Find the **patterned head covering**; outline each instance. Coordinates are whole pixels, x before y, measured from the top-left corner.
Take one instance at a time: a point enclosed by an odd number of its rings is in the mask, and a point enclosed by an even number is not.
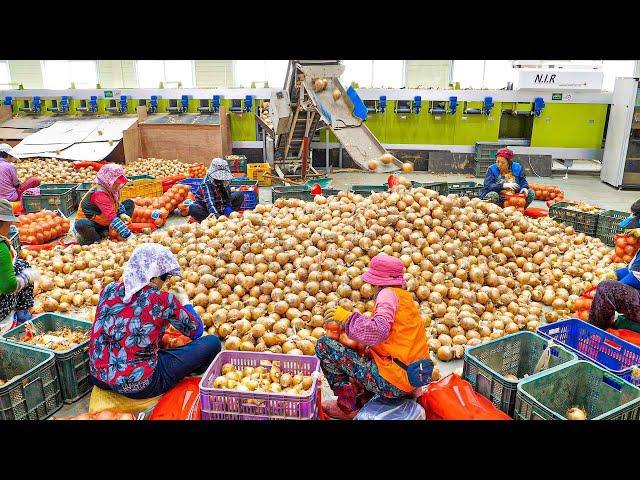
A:
[[[167,274],[179,276],[181,272],[180,267],[175,257],[169,249],[163,246],[152,243],[146,243],[138,246],[133,252],[124,269],[123,276],[124,280],[125,292],[124,301],[129,302],[132,296],[148,284],[152,278]]]
[[[95,179],[94,183],[98,184],[110,192],[115,194],[117,190],[114,187],[117,180],[121,177],[123,177],[124,181],[127,181],[123,167],[119,165],[115,164],[107,164],[102,167],[98,172]]]
[[[206,180],[214,180],[229,181],[233,179],[233,176],[230,171],[229,166],[226,160],[219,158],[214,158],[211,162],[206,178]]]
[[[511,149],[507,148],[503,148],[499,150],[498,150],[496,154],[496,158],[501,157],[507,159],[510,163],[514,155],[514,153]]]

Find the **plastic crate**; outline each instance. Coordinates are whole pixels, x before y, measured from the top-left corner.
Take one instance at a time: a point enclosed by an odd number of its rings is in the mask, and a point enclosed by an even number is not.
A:
[[[489,167],[495,163],[495,160],[485,159],[480,159],[476,158],[474,165],[474,176],[480,178],[486,176],[487,171]]]
[[[448,183],[448,194],[454,194],[460,196],[466,196],[470,198],[475,198],[479,197],[483,190],[483,186],[475,182],[460,182],[456,183]]]
[[[139,175],[129,176],[126,178],[130,181],[143,180],[154,180],[155,178],[156,177],[146,174],[144,175]]]
[[[274,202],[279,198],[295,198],[307,201],[312,201],[315,196],[311,193],[309,187],[305,186],[278,186],[272,188],[272,202]]]
[[[75,193],[75,188],[67,187],[47,187],[40,185],[40,195],[29,195],[25,194],[22,198],[24,207],[27,213],[35,213],[44,210],[59,210],[67,216],[72,215],[75,211],[76,206]]]
[[[260,186],[270,186],[272,183],[272,179],[265,174],[271,174],[272,169],[270,163],[249,163],[247,166],[247,176],[250,180],[254,180],[258,181]]]
[[[74,192],[74,210],[78,210],[77,209],[79,202],[78,198],[76,194],[77,187],[81,184],[77,183],[64,183],[60,184],[50,183],[40,184],[39,188],[44,188],[48,189],[50,188],[64,190],[71,188]]]
[[[322,188],[322,195],[326,197],[333,196],[337,195],[342,190],[338,189],[324,188]]]
[[[225,157],[229,166],[230,172],[240,173],[238,172],[247,173],[247,157],[244,155],[229,155]]]
[[[632,373],[633,367],[640,364],[640,347],[634,345],[577,318],[571,318],[538,327],[537,331],[541,336],[552,339],[577,354],[580,359],[589,360],[616,375],[636,385],[640,385],[640,378],[633,380]]]
[[[89,340],[88,340],[66,351],[54,351],[38,346],[31,346],[36,349],[54,354],[63,397],[65,403],[72,403],[90,391],[92,386],[89,380]],[[46,332],[66,327],[73,329],[79,327],[91,330],[92,323],[87,321],[52,313],[45,313],[34,317],[31,321],[22,324],[1,335],[6,341],[15,342],[26,345],[19,340],[25,331],[27,323],[32,323],[40,330]]]
[[[463,378],[468,381],[477,392],[491,400],[495,407],[513,417],[518,382],[506,379],[504,375],[511,374],[523,380],[525,374],[531,376],[538,376],[543,372],[533,373],[537,363],[548,344],[547,340],[531,332],[521,332],[500,338],[465,350],[464,357]],[[549,369],[554,368],[567,362],[576,361],[578,356],[555,344],[551,349]]]
[[[87,183],[82,183],[78,185],[74,191],[74,195],[76,200],[76,204],[79,206],[80,203],[87,192],[92,188],[94,184],[90,182],[85,182]]]
[[[425,182],[411,181],[412,188],[425,188],[437,191],[441,195],[448,195],[448,186],[447,182]]]
[[[603,369],[587,361],[576,361],[534,377],[519,382],[514,416],[515,420],[564,420],[566,411],[573,407],[583,408],[589,420],[636,420],[640,418],[640,389]]]
[[[630,216],[630,212],[625,212],[612,210],[608,210],[599,214],[597,223],[596,236],[602,241],[609,246],[614,246],[614,236],[617,234],[623,233],[623,228],[619,226],[620,221]]]
[[[248,210],[253,210],[257,206],[258,202],[258,194],[253,190],[242,190],[244,195],[243,202],[240,208],[241,211]]]
[[[202,178],[186,178],[188,179],[181,180],[176,183],[179,184],[187,185],[191,188],[191,192],[195,195],[196,192],[200,185],[202,184],[203,180]]]
[[[136,179],[138,180],[133,180],[124,185],[120,192],[120,199],[121,201],[132,198],[149,198],[160,197],[164,194],[161,180],[149,179]]]
[[[0,386],[0,420],[41,420],[46,419],[62,407],[63,403],[54,356],[51,351],[44,351],[25,345],[19,345],[4,341],[0,341],[0,379],[9,380],[17,376],[14,380]]]
[[[372,193],[377,192],[385,192],[389,191],[389,187],[387,184],[379,185],[361,185],[357,184],[350,187],[350,191],[356,194],[362,195],[364,197],[369,197]]]
[[[600,212],[593,213],[583,212],[566,208],[568,205],[572,205],[572,202],[561,201],[551,204],[549,208],[549,217],[557,221],[573,227],[577,232],[584,233],[595,238],[597,230],[598,220]]]
[[[312,420],[318,417],[317,400],[319,381],[314,381],[310,393],[300,396],[273,393],[253,392],[239,392],[234,390],[213,388],[212,384],[215,378],[221,374],[222,366],[227,363],[232,363],[237,370],[247,366],[258,367],[262,360],[275,361],[280,361],[280,368],[283,373],[299,373],[318,377],[320,372],[319,361],[317,357],[267,353],[232,351],[222,351],[216,357],[205,373],[200,383],[200,401],[203,420],[265,420],[288,419]],[[259,400],[259,404],[246,403],[247,400]]]

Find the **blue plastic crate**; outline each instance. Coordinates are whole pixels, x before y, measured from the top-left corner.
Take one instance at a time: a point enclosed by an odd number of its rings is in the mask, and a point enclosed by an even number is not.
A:
[[[632,379],[632,370],[635,366],[640,364],[640,348],[579,319],[573,318],[538,327],[537,331],[541,336],[552,339],[576,353],[580,359],[588,360],[633,384],[640,385],[640,379]]]
[[[191,188],[191,192],[195,195],[196,192],[198,188],[203,181],[203,179],[199,178],[186,178],[188,179],[181,180],[176,183],[178,184],[182,184],[187,185]]]
[[[244,199],[242,204],[239,210],[253,210],[257,206],[258,202],[258,196],[255,191],[251,190],[245,190],[241,192],[244,194]]]

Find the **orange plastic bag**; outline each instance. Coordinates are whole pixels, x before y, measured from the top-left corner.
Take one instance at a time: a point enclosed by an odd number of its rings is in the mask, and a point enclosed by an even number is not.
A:
[[[162,396],[149,418],[149,420],[201,420],[201,414],[199,396],[199,387],[200,377],[187,377]]]
[[[426,410],[426,420],[512,420],[509,416],[495,407],[489,400],[474,391],[470,383],[452,373],[437,382],[432,382],[426,387],[425,391],[418,399],[418,403]]]

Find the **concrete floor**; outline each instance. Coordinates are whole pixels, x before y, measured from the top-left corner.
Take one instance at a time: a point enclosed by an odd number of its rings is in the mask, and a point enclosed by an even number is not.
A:
[[[630,191],[619,191],[600,181],[599,177],[580,174],[569,174],[567,179],[564,179],[564,172],[560,172],[560,174],[551,178],[542,178],[528,177],[529,182],[556,185],[565,193],[565,197],[574,200],[583,200],[601,207],[615,210],[628,211],[631,204],[640,197],[640,192]],[[388,174],[384,174],[359,171],[342,171],[332,175],[331,188],[346,189],[353,184],[370,184],[379,185],[387,181]],[[404,175],[411,180],[428,182],[433,181],[475,181],[481,184],[483,179],[465,175],[437,175],[424,172],[416,172]],[[90,394],[71,405],[66,405],[55,415],[59,417],[73,416],[88,411]],[[440,361],[439,368],[443,376],[462,366],[462,361],[458,360],[446,363]],[[263,186],[260,190],[260,203],[271,203],[271,189]],[[330,397],[331,393],[326,383],[323,387],[323,395]],[[169,223],[182,223],[182,217],[172,217]],[[543,202],[535,201],[535,206],[544,206]]]

